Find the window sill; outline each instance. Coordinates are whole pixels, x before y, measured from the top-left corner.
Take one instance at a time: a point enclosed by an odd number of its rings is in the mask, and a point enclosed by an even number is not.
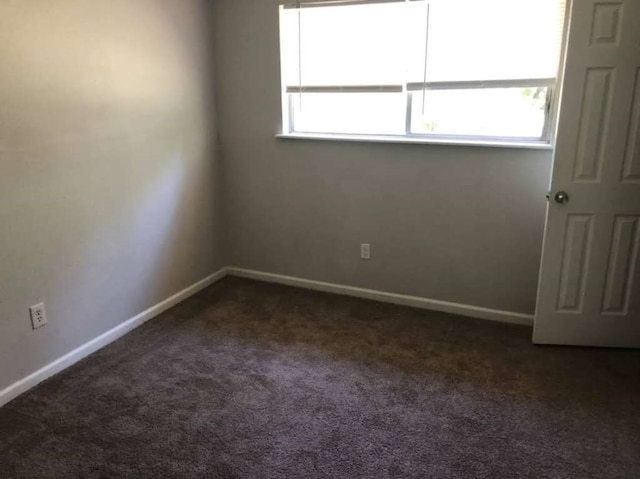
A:
[[[534,142],[500,141],[461,139],[462,140],[418,137],[411,137],[387,135],[357,135],[333,134],[292,133],[276,134],[276,138],[285,139],[312,140],[378,143],[428,144],[452,146],[460,146],[506,148],[545,150],[552,150],[553,146],[544,142]]]

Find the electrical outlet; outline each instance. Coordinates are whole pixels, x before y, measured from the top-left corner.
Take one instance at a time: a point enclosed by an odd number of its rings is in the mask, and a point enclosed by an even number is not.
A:
[[[361,243],[360,246],[360,255],[361,259],[367,259],[365,260],[371,259],[371,244],[367,243]]]
[[[32,326],[33,330],[43,326],[47,323],[47,318],[44,303],[39,303],[29,308]]]

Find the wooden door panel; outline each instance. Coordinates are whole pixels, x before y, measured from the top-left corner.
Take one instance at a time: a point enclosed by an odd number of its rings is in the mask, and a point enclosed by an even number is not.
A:
[[[593,0],[574,0],[572,5],[551,183],[551,200],[548,206],[533,339],[535,343],[633,347],[640,346],[640,163],[640,0],[605,1]],[[568,192],[569,202],[561,204],[553,201],[555,193],[561,190]]]
[[[601,312],[604,314],[625,315],[629,313],[629,304],[636,276],[636,268],[638,257],[638,248],[640,241],[639,216],[616,216],[610,248],[609,262],[607,271]]]
[[[581,312],[584,306],[586,279],[588,271],[590,253],[592,245],[593,231],[593,215],[568,215],[562,258],[563,262],[560,277],[557,311],[562,312]]]
[[[589,68],[586,73],[586,78],[579,123],[577,147],[575,150],[573,182],[596,182],[600,181],[605,152],[608,125],[610,124],[612,87],[615,80],[615,68]]]
[[[623,183],[640,183],[640,68],[638,68],[635,75],[634,90],[632,105],[631,120],[629,123],[629,127],[627,136],[625,156],[623,167],[622,179]]]
[[[620,37],[623,3],[610,2],[605,3],[597,3],[594,5],[593,18],[590,41],[590,46],[597,45],[618,44]]]

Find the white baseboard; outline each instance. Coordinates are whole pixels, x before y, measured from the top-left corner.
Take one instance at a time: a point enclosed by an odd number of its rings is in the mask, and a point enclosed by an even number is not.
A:
[[[288,285],[332,293],[431,310],[457,314],[475,318],[529,326],[533,326],[533,315],[518,313],[406,295],[337,284],[234,267],[225,267],[122,323],[0,391],[0,407],[52,376],[71,366],[87,356],[111,343],[149,320],[210,285],[229,275]]]
[[[226,271],[228,275],[236,276],[316,290],[374,300],[389,303],[461,315],[469,317],[520,325],[532,326],[534,317],[531,315],[437,300],[414,296],[386,292],[313,280],[240,268],[227,266]]]
[[[67,368],[96,351],[111,343],[149,320],[210,285],[225,277],[227,273],[225,267],[211,275],[195,283],[104,333],[77,348],[29,375],[0,391],[0,407],[43,381]]]

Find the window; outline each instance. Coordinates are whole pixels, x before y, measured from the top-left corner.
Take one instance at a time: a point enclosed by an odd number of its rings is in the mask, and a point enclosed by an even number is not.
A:
[[[549,143],[550,113],[559,61],[564,20],[564,0],[421,0],[417,1],[357,2],[339,1],[280,6],[281,66],[283,109],[283,133],[304,133],[374,135]]]

